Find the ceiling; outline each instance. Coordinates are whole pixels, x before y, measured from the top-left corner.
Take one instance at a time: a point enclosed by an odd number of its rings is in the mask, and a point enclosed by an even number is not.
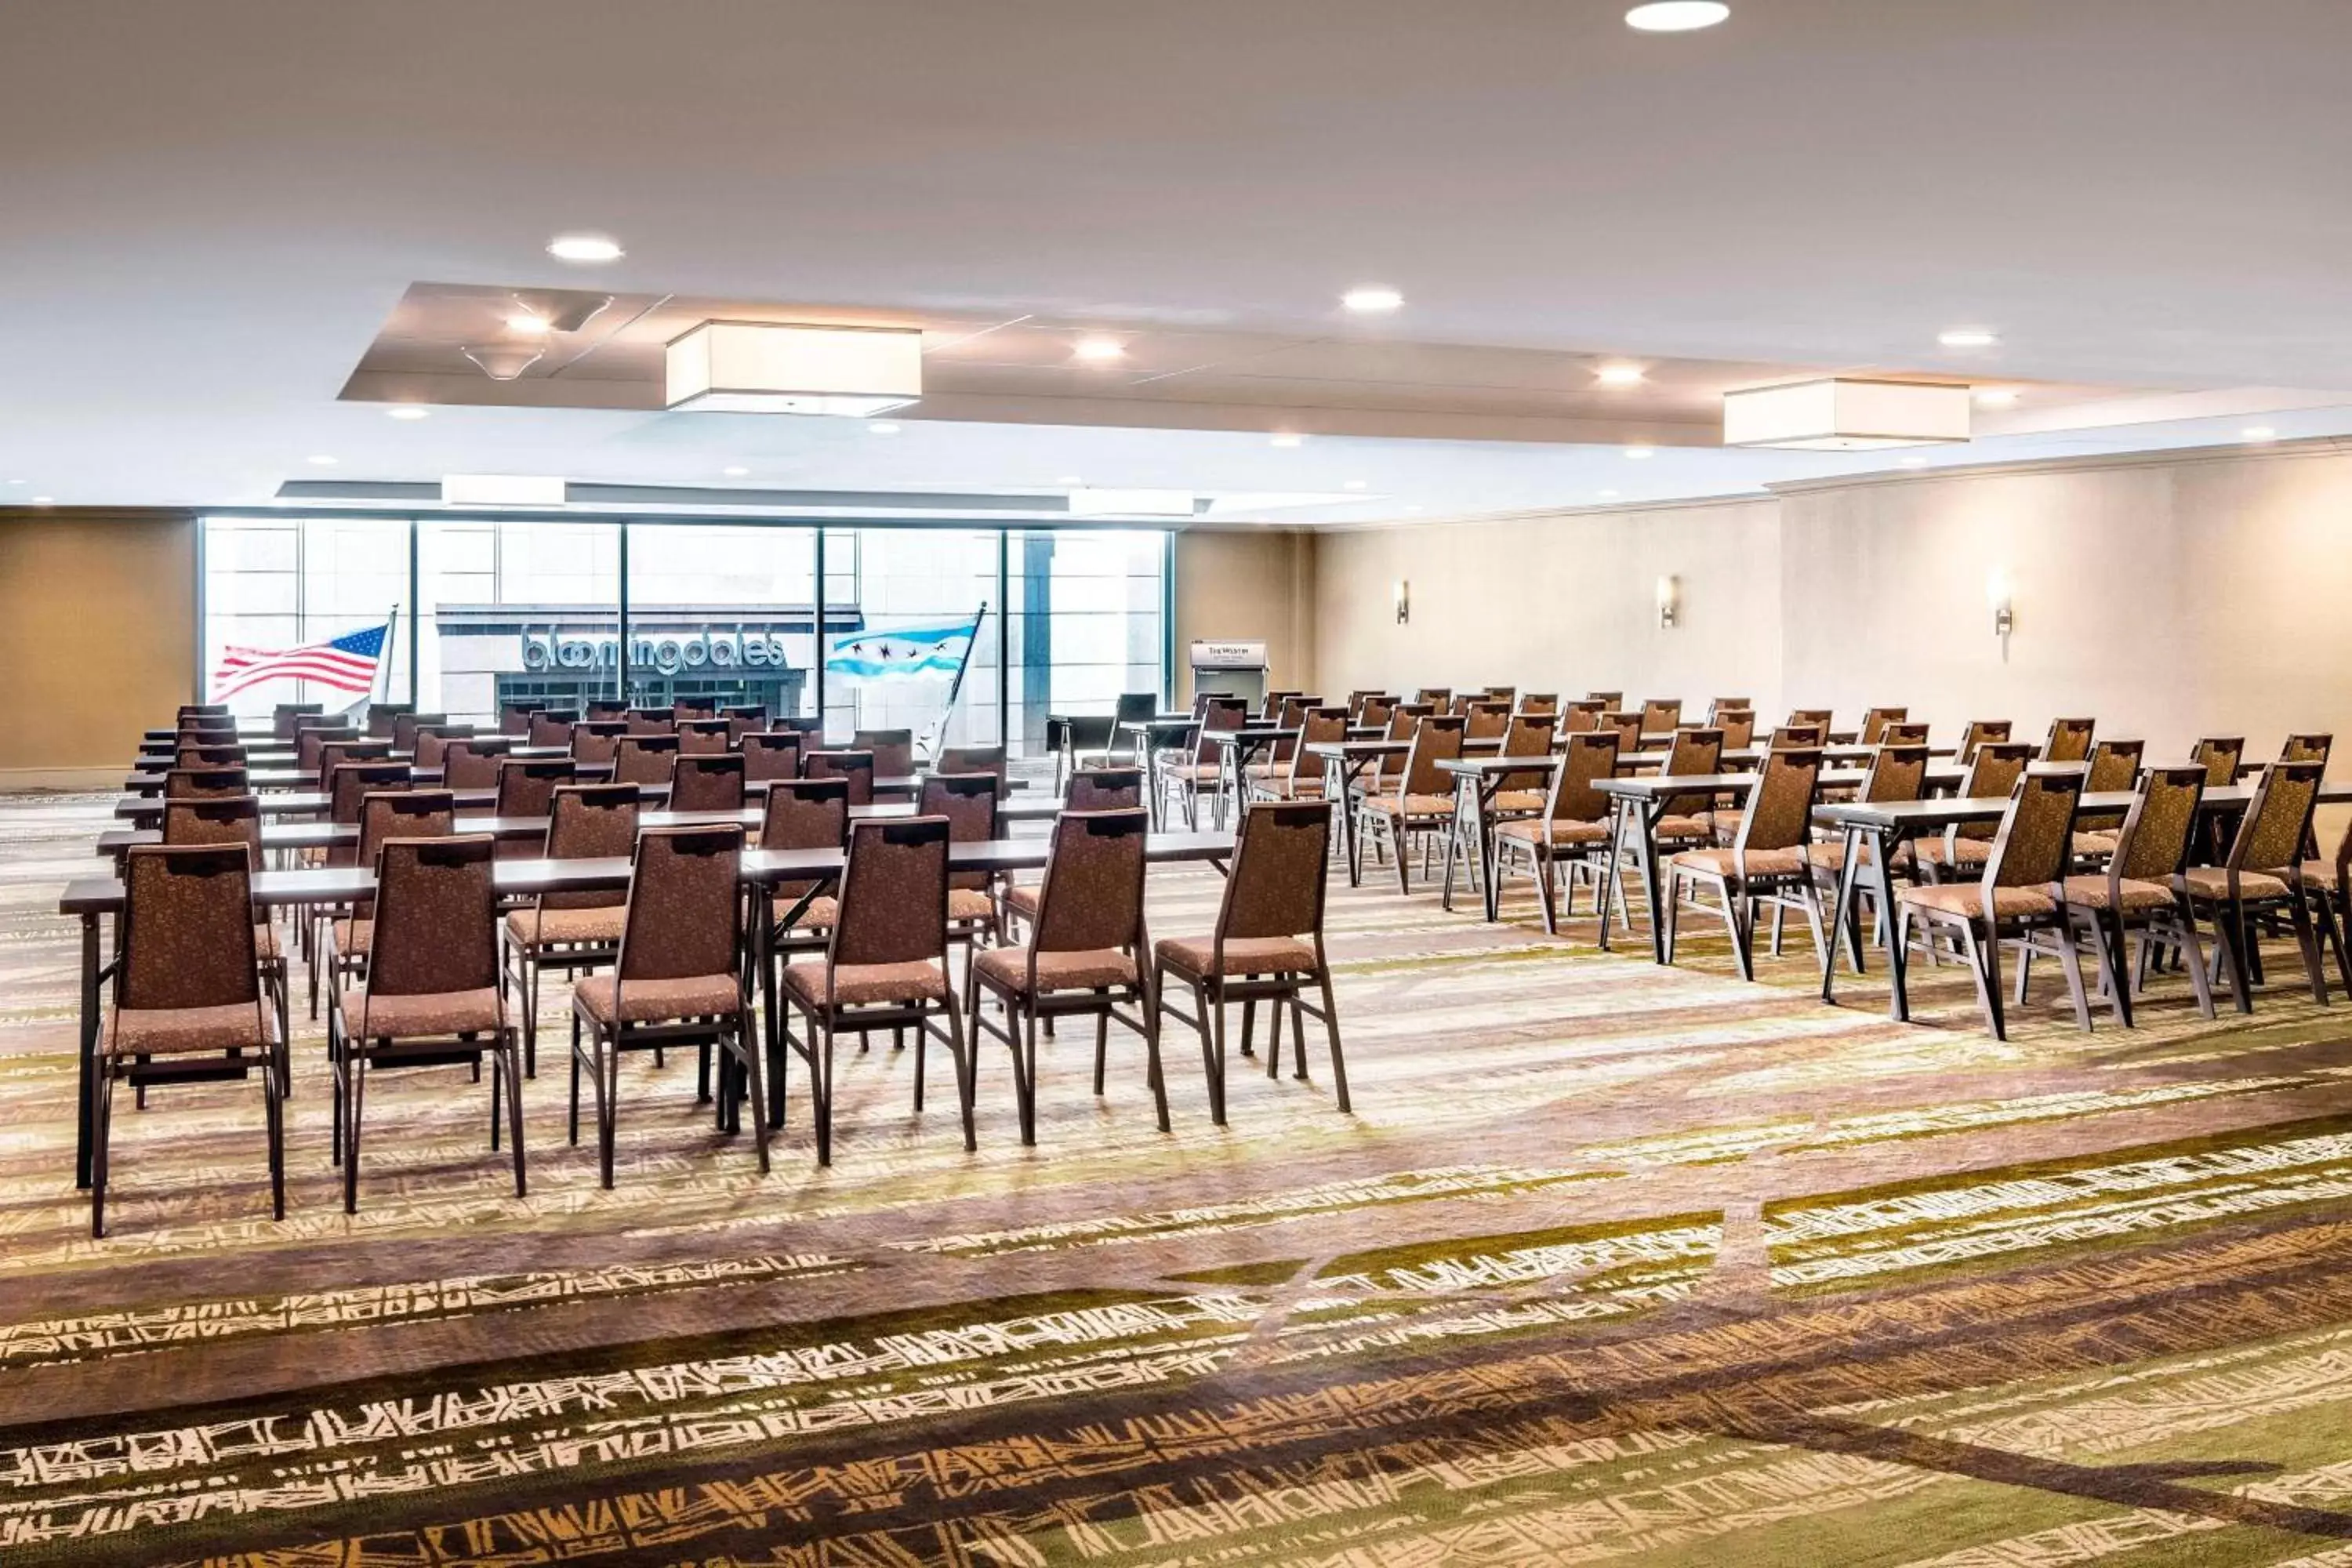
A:
[[[2234,442],[2253,421],[2287,437],[2352,435],[2351,244],[2352,119],[2340,107],[2352,9],[2339,0],[1972,0],[1967,5],[1739,0],[1724,27],[1675,37],[1631,33],[1617,0],[1192,0],[1175,7],[1065,0],[499,0],[325,7],[295,0],[15,5],[0,65],[0,503],[248,505],[299,483],[418,483],[448,472],[543,472],[769,510],[810,489],[894,498],[995,496],[1051,517],[1072,483],[1192,489],[1216,516],[1323,523],[1736,493],[1772,480],[1893,468],[1895,457],[1727,451],[1711,445],[1719,391],[1823,369],[1902,370],[2019,389],[2017,407],[1980,416],[1985,438],[1927,461],[1979,462]],[[704,313],[907,321],[926,327],[929,392],[887,437],[850,422],[657,411],[657,344]],[[610,292],[615,304],[522,381],[493,384],[454,355],[522,289]],[[553,234],[610,232],[629,254],[593,268],[548,258]],[[1405,309],[1374,321],[1341,311],[1339,291],[1370,281],[1401,289]],[[1069,346],[1088,332],[1126,344],[1116,367],[1074,364]],[[1993,349],[1944,350],[1937,332],[1960,323],[1997,329]],[[1646,368],[1643,387],[1601,389],[1593,370],[1623,360]],[[432,403],[428,420],[386,420],[389,401]]]

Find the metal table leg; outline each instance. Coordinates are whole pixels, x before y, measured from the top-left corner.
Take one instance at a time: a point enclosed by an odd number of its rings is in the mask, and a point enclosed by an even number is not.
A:
[[[82,915],[81,1007],[79,1023],[77,1146],[77,1187],[86,1190],[91,1185],[96,1085],[96,1058],[100,1026],[100,936],[99,916],[94,912]]]

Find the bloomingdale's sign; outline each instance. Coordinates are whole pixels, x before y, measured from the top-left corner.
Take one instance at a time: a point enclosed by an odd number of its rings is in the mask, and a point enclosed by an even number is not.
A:
[[[704,631],[685,635],[639,634],[629,638],[629,661],[633,667],[649,668],[667,676],[688,670],[787,670],[793,668],[782,635],[738,631],[727,632]],[[586,636],[553,632],[523,634],[520,639],[522,668],[533,672],[611,669],[618,664],[620,638],[615,635]]]

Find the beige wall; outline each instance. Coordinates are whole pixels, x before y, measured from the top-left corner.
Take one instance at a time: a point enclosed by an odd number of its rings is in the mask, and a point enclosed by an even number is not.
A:
[[[1187,647],[1193,639],[1264,639],[1268,643],[1269,685],[1312,689],[1318,677],[1315,583],[1318,540],[1310,533],[1276,529],[1226,530],[1194,528],[1177,534],[1175,542],[1175,679],[1178,701],[1188,704],[1192,694]]]
[[[196,525],[186,514],[0,511],[0,788],[89,784],[123,774],[145,727],[166,723],[194,688]]]

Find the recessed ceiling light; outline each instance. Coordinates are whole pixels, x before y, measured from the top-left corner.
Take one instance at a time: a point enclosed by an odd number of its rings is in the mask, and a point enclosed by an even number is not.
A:
[[[21,479],[11,479],[6,483],[11,486],[23,486],[28,484],[27,480]]]
[[[405,421],[418,421],[429,417],[430,412],[426,407],[412,405],[394,405],[387,411],[389,418]]]
[[[1343,307],[1353,313],[1376,314],[1393,312],[1402,307],[1404,299],[1398,290],[1385,286],[1367,285],[1349,289],[1340,298]]]
[[[1600,384],[1614,387],[1626,387],[1641,384],[1644,378],[1644,371],[1638,365],[1618,363],[1601,366],[1596,374]]]
[[[1074,474],[1059,476],[1055,482],[1059,486],[1073,487],[1082,485],[1084,481],[1081,476]]]
[[[1625,15],[1626,25],[1638,30],[1653,32],[1681,32],[1696,30],[1718,25],[1728,18],[1731,7],[1720,0],[1655,0],[1633,6]]]
[[[2005,389],[1988,389],[1978,392],[1975,395],[1975,401],[1979,406],[1989,408],[1998,408],[2012,406],[2019,401],[2019,394],[2012,390]]]
[[[310,465],[325,467],[336,466],[340,460],[335,456],[320,454],[310,456],[306,459]]]
[[[1426,510],[1423,506],[1417,504],[1406,505],[1402,510],[1407,513],[1421,513]]]
[[[1300,434],[1286,432],[1278,432],[1270,437],[1270,445],[1276,447],[1293,448],[1300,447],[1303,443],[1304,437]]]
[[[1368,489],[1367,481],[1360,479],[1349,479],[1345,481],[1342,488],[1353,491],[1360,491]]]
[[[1655,456],[1655,447],[1644,445],[1639,445],[1625,447],[1622,454],[1626,458],[1638,460],[1650,458]]]
[[[1960,327],[1947,330],[1939,333],[1937,341],[1942,346],[1949,348],[1978,348],[1994,346],[2000,342],[1998,335],[1989,329],[1979,327]]]
[[[2242,433],[2246,441],[2255,443],[2264,443],[2273,441],[2277,438],[2277,432],[2274,428],[2267,426],[2256,426],[2244,429]]]
[[[901,432],[903,426],[898,423],[889,421],[874,421],[867,426],[869,432],[877,436],[896,436]]]
[[[722,468],[723,476],[733,478],[746,477],[751,471],[747,467],[737,465],[731,465]]]
[[[619,258],[625,253],[617,243],[606,237],[583,234],[558,236],[547,247],[548,253],[560,259],[580,263],[609,262]]]
[[[1613,499],[1619,497],[1622,492],[1614,489],[1602,489],[1597,492],[1601,499]]]
[[[543,318],[526,312],[520,312],[505,317],[505,323],[509,330],[524,336],[544,336],[551,331],[551,323]]]
[[[1114,338],[1096,336],[1079,340],[1074,347],[1074,356],[1078,360],[1089,363],[1109,363],[1124,358],[1127,351],[1123,342]]]

